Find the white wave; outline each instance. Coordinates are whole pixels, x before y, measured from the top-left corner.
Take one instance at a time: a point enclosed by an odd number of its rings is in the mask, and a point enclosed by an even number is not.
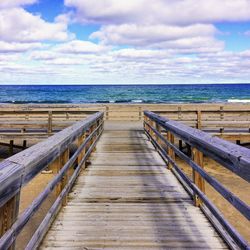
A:
[[[135,103],[142,103],[144,101],[142,100],[133,100],[130,102]]]
[[[228,99],[227,102],[232,103],[250,103],[250,99]]]

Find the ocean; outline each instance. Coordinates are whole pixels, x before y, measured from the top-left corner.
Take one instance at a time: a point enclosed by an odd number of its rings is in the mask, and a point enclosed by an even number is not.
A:
[[[25,103],[197,103],[226,102],[250,102],[250,84],[204,84],[200,85],[196,84],[187,84],[183,85],[0,85],[0,103],[14,103],[18,104]]]

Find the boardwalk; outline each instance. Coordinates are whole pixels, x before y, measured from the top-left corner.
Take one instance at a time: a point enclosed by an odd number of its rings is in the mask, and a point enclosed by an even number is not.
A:
[[[128,129],[124,131],[120,123],[117,127],[115,122],[107,122],[103,135],[97,145],[96,151],[92,154],[90,159],[91,163],[86,170],[82,171],[69,196],[68,204],[63,207],[42,243],[39,249],[162,249],[184,248],[197,249],[226,249],[226,246],[198,207],[193,206],[193,201],[170,171],[166,169],[166,165],[143,132],[142,127],[135,123],[125,126]]]

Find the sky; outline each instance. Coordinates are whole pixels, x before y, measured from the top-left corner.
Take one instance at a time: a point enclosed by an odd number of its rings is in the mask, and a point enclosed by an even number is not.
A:
[[[148,83],[152,84],[219,83],[250,83],[250,0],[102,0],[0,0],[0,84],[131,84]]]

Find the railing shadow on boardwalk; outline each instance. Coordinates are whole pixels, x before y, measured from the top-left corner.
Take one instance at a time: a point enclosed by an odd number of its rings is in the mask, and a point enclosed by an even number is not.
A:
[[[249,169],[250,163],[250,150],[212,136],[199,130],[191,128],[182,124],[159,116],[151,112],[145,111],[144,130],[145,132],[162,156],[168,163],[168,167],[182,183],[187,191],[193,196],[194,204],[204,212],[214,226],[219,232],[223,238],[231,248],[249,249],[248,242],[237,232],[216,207],[207,197],[205,193],[205,181],[210,185],[235,208],[249,221],[250,217],[250,207],[227,189],[218,181],[207,173],[203,168],[203,154],[211,158],[240,177],[249,182],[250,180],[250,173]],[[193,180],[190,180],[176,163],[175,158],[176,155],[186,162],[193,169]],[[191,149],[191,158],[183,153],[175,145],[175,137],[185,142]]]
[[[162,236],[157,239],[157,235],[161,236],[162,234],[163,233],[178,240],[178,235],[182,235],[179,239],[183,238],[183,240],[178,242],[178,249],[184,249],[189,245],[197,248],[201,247],[205,249],[215,249],[210,244],[204,233],[202,233],[203,228],[199,228],[195,222],[196,218],[194,214],[190,214],[190,210],[185,210],[188,207],[193,206],[193,202],[191,198],[183,194],[187,192],[182,187],[178,190],[176,190],[176,193],[180,194],[184,197],[178,198],[168,197],[168,194],[173,186],[168,181],[172,179],[166,177],[173,174],[170,171],[166,169],[166,166],[148,165],[149,160],[138,156],[136,165],[141,166],[147,166],[148,170],[152,172],[150,176],[150,184],[148,181],[147,174],[138,174],[141,178],[142,187],[152,186],[155,193],[159,195],[160,199],[154,200],[149,196],[142,201],[147,207],[152,219],[156,238],[156,240],[164,246],[164,242]],[[143,131],[137,131],[139,137],[143,144],[147,144],[147,148],[143,145],[142,146],[143,150],[140,150],[140,153],[144,153],[153,152],[152,156],[157,156],[158,153],[153,146],[150,141],[146,136]],[[162,218],[162,222],[164,222],[164,218],[168,215],[175,218],[170,223],[174,222],[172,231],[164,231],[155,217],[157,209],[157,217]],[[154,173],[156,169],[161,169],[167,173],[158,175]],[[171,245],[171,242],[165,242],[165,245]],[[134,136],[133,131],[130,136]],[[199,210],[194,208],[199,214]],[[145,189],[145,195],[147,192]],[[184,211],[187,213],[183,214]]]

